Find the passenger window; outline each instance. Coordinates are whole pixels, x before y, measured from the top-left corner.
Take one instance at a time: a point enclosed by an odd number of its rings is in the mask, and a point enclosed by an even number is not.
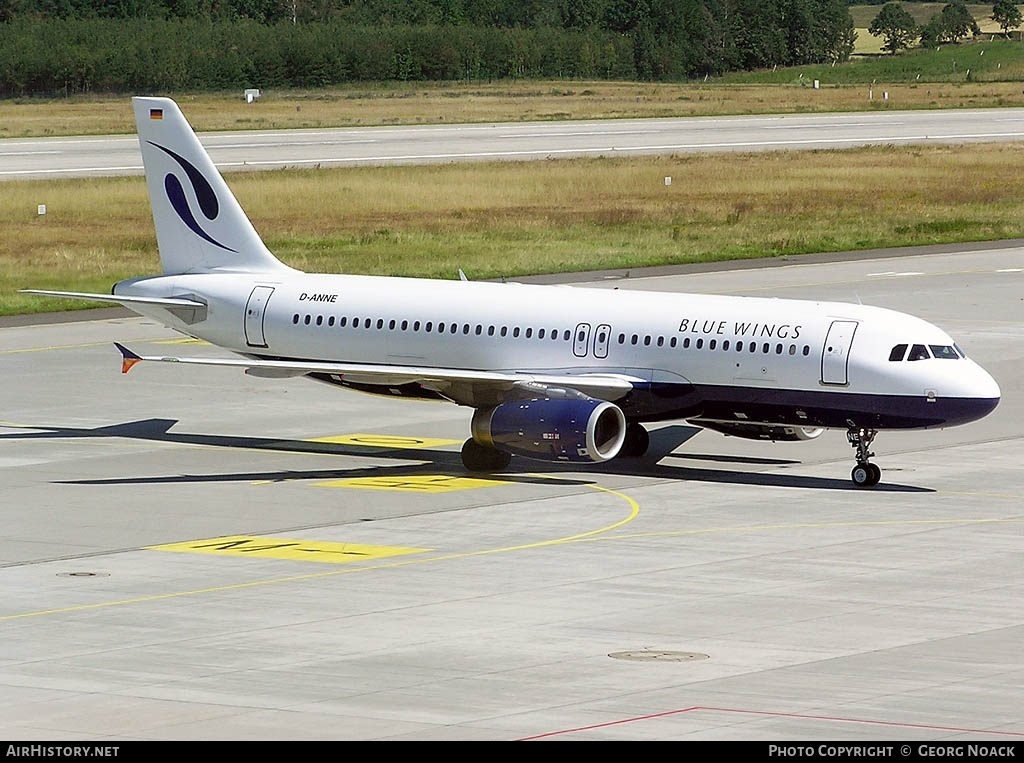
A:
[[[905,357],[908,346],[907,344],[898,344],[892,348],[889,357],[889,361],[893,361],[895,362],[902,361]]]
[[[697,350],[702,349],[703,345],[703,340],[702,338],[697,338],[695,345]]]
[[[938,359],[960,359],[953,346],[930,345],[932,356]]]
[[[919,344],[915,344],[911,349],[907,359],[910,361],[916,361],[929,358],[930,356],[927,348],[923,345]]]
[[[709,345],[708,345],[710,350],[716,350],[717,340],[713,339],[709,341]]]

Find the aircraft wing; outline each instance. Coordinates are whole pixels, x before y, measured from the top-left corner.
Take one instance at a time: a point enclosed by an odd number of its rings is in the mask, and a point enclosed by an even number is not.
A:
[[[552,394],[553,390],[574,390],[600,400],[613,401],[624,397],[640,379],[624,375],[603,373],[585,374],[544,374],[529,372],[500,372],[466,369],[337,362],[274,360],[234,358],[160,356],[141,356],[119,343],[115,343],[123,358],[122,373],[126,373],[137,363],[147,361],[242,368],[249,375],[268,378],[284,378],[308,375],[329,375],[353,384],[387,386],[415,383],[462,404],[470,405],[493,404],[507,400]]]

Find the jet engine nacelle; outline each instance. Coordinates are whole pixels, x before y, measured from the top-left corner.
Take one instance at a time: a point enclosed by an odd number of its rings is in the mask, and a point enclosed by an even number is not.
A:
[[[815,428],[779,425],[699,421],[694,421],[701,426],[727,435],[756,440],[785,441],[805,441],[815,439],[823,433],[824,428]]]
[[[507,403],[492,408],[478,409],[472,417],[472,435],[477,442],[511,454],[545,461],[604,462],[616,457],[624,442],[626,427],[624,414],[618,406],[608,402],[581,396],[567,399],[532,399]]]

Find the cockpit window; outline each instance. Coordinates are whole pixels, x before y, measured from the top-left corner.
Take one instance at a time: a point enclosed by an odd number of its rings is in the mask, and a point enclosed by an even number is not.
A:
[[[892,348],[889,358],[889,361],[902,361],[905,357],[908,346],[907,344],[898,344]]]
[[[954,348],[956,351],[960,356],[962,358],[966,359],[967,357],[964,351],[956,344],[954,344]]]
[[[914,344],[911,349],[907,361],[914,361],[931,358],[930,357],[928,350],[926,346],[922,344]]]
[[[959,356],[953,346],[934,345],[930,345],[930,349],[933,356],[938,359],[959,359]]]

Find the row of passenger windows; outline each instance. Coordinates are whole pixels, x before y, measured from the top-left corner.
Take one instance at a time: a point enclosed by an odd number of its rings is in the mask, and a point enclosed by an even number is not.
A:
[[[386,324],[388,330],[395,330],[419,332],[456,334],[460,332],[460,325],[455,322],[449,323],[428,321],[390,320],[385,324],[385,319],[357,318],[327,316],[318,315],[314,317],[308,314],[302,317],[297,313],[293,315],[293,324],[302,323],[306,325],[347,327],[369,329],[375,327],[379,330],[383,330]],[[547,330],[542,328],[535,330],[531,327],[523,329],[519,327],[497,327],[493,325],[486,327],[480,324],[473,325],[466,323],[461,325],[461,333],[465,335],[472,333],[476,335],[505,336],[533,338],[536,332],[536,338],[541,339],[549,338],[556,341],[559,337],[559,330],[555,329]],[[569,341],[572,333],[565,329],[562,335],[563,341]]]
[[[763,342],[738,340],[722,340],[697,338],[692,344],[697,350],[702,349],[728,351],[756,353],[760,347],[761,354],[769,354],[773,352],[778,355],[784,354],[795,355],[799,352],[804,356],[808,356],[810,352],[810,345],[802,345],[778,343]],[[685,337],[681,343],[682,348],[687,349],[691,347],[691,337]],[[677,345],[677,338],[673,337],[669,340],[668,345],[674,349]],[[634,345],[638,344],[638,335],[634,334],[630,338],[630,344]],[[661,347],[664,343],[664,337],[658,336],[656,340],[656,346]],[[651,336],[645,336],[642,343],[646,346],[651,344]],[[625,344],[625,335],[620,333],[618,337],[619,344]]]
[[[891,349],[889,360],[895,362],[906,360],[913,361],[928,359],[933,357],[939,359],[958,359],[967,357],[956,345],[950,346],[946,345],[898,344]]]
[[[521,328],[478,324],[434,322],[430,321],[389,320],[341,316],[303,315],[296,313],[293,317],[293,324],[298,324],[346,328],[383,329],[432,333],[468,334],[506,337],[506,336],[557,340],[568,341],[573,337],[570,330]],[[698,339],[670,337],[667,341],[664,336],[659,336],[619,333],[616,338],[620,345],[664,346],[701,349],[742,352],[770,354],[809,355],[810,345],[802,345],[738,340]],[[603,327],[598,327],[596,337],[597,345],[604,345],[609,338]],[[577,341],[583,343],[587,341],[587,333],[579,330]]]

